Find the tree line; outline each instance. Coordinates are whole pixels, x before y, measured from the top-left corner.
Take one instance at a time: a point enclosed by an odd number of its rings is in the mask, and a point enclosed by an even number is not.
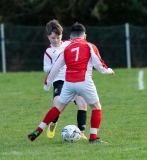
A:
[[[127,22],[133,25],[142,26],[147,27],[147,19],[146,21],[147,13],[147,0],[0,0],[0,23],[15,25],[41,26],[46,25],[46,23],[52,19],[58,19],[61,24],[65,26],[69,26],[73,24],[73,23],[77,21],[87,26],[106,26],[119,25],[123,24]]]

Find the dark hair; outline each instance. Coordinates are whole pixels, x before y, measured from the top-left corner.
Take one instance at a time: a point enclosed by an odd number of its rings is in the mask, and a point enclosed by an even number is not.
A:
[[[86,30],[84,26],[85,25],[83,25],[80,23],[77,22],[75,23],[71,26],[71,28],[70,32],[86,32]]]
[[[46,25],[46,30],[48,35],[51,35],[53,31],[54,32],[58,35],[61,35],[63,31],[63,28],[62,27],[57,20],[54,19],[54,20],[49,21]]]
[[[75,37],[79,37],[83,35],[86,31],[85,27],[83,27],[85,26],[80,23],[77,22],[72,25],[70,31],[72,36],[73,35]]]

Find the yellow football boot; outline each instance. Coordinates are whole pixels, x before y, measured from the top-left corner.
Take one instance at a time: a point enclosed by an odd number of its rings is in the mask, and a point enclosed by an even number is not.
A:
[[[86,139],[88,138],[84,135],[84,131],[81,131],[81,139]]]
[[[57,123],[55,123],[51,122],[47,130],[47,137],[50,138],[54,138],[55,134],[56,126],[57,128]]]

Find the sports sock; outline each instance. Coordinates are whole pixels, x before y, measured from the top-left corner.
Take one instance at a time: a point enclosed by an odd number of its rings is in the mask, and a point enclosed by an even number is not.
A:
[[[38,128],[35,130],[39,130],[40,133],[42,133],[44,128],[52,121],[60,114],[60,112],[55,106],[51,108],[47,113],[43,120],[40,124]]]
[[[90,135],[90,140],[93,140],[97,138],[97,133],[101,123],[102,117],[102,111],[100,110],[92,110],[91,118],[91,122]]]
[[[51,122],[56,123],[58,120],[59,116],[58,116]]]
[[[86,123],[87,113],[86,115],[87,111],[82,110],[78,110],[77,115],[77,120],[78,128],[82,131],[84,131],[86,127]]]

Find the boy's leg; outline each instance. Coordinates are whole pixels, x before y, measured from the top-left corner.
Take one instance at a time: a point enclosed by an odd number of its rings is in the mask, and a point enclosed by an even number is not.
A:
[[[49,125],[49,126],[47,130],[47,137],[50,138],[54,138],[57,125],[57,123],[59,116],[57,116]],[[54,99],[54,104],[56,107],[59,97],[60,96],[56,96]]]
[[[54,89],[53,90],[53,98],[54,98],[53,102],[54,106],[56,106],[59,99],[60,93],[61,95],[61,90],[63,86],[64,81],[60,80],[59,81],[55,81],[53,84]],[[59,116],[57,116],[50,124],[47,130],[47,137],[50,138],[54,138],[57,125],[57,123]]]
[[[28,137],[31,141],[35,140],[43,131],[47,125],[57,117],[60,113],[59,109],[55,107],[54,107],[50,109],[47,113],[43,120],[40,124],[36,129],[36,130],[29,134]]]
[[[48,124],[52,121],[66,108],[67,104],[64,104],[59,101],[58,102],[58,103],[56,107],[55,106],[50,109],[47,113],[43,120],[40,124],[36,129],[36,130],[29,134],[28,137],[31,141],[35,140],[43,131]]]
[[[91,127],[90,125],[90,138],[88,139],[93,140],[95,140],[97,137],[97,133],[100,127],[101,122],[102,118],[102,111],[100,110],[92,110],[91,118],[90,123]]]
[[[77,123],[79,130],[80,128],[81,134],[81,138],[83,139],[87,139],[87,138],[84,134],[86,127],[87,112],[87,105],[83,98],[81,96],[77,96],[74,102],[76,102],[74,103],[78,106],[77,119]]]
[[[83,139],[87,139],[87,138],[84,133],[86,128],[86,124],[87,114],[86,115],[87,111],[82,110],[78,110],[77,115],[77,120],[78,128],[80,129],[81,133],[81,138]]]
[[[90,129],[90,135],[89,142],[92,143],[100,143],[104,142],[102,143],[108,143],[103,141],[98,137],[97,133],[100,127],[101,122],[102,118],[102,114],[101,105],[99,102],[94,103],[96,104],[90,105],[90,106],[92,110],[91,117],[90,126],[91,124]]]
[[[59,116],[57,116],[50,124],[47,130],[47,137],[50,138],[54,138],[57,125],[57,123]]]
[[[95,142],[93,143],[97,142],[95,143],[104,142],[102,141],[97,137],[97,133],[100,127],[101,122],[102,118],[101,103],[100,105],[99,99],[96,88],[93,81],[86,81],[82,82],[76,83],[76,87],[75,87],[78,92],[79,93],[82,98],[83,96],[83,98],[87,104],[89,104],[92,110],[91,114],[91,118],[90,135],[89,142]]]

